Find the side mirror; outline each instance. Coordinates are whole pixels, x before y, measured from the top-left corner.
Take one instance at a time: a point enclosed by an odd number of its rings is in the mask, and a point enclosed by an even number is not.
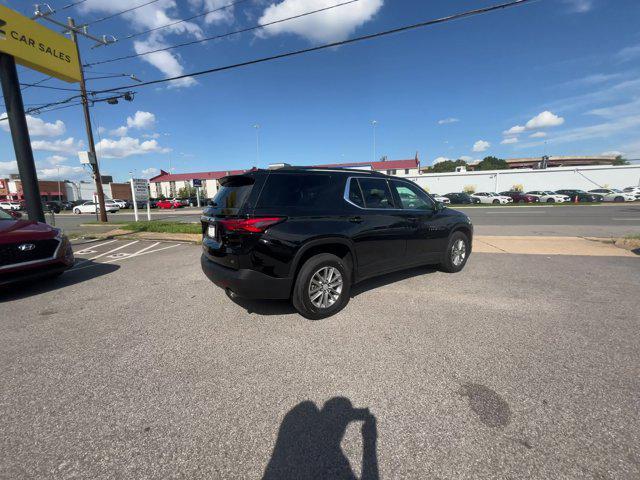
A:
[[[436,201],[435,204],[435,209],[436,211],[440,211],[444,209],[445,207],[445,206],[442,202]]]

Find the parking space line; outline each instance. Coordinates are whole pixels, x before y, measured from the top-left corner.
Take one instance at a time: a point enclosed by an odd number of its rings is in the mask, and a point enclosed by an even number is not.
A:
[[[122,258],[118,258],[99,263],[84,266],[80,268],[73,268],[68,271],[73,271],[80,270],[93,267],[100,265],[109,264],[114,262],[128,259],[144,255],[146,254],[155,253],[182,245],[182,243],[172,245],[154,250],[147,250],[159,244],[161,242],[157,242],[157,243],[145,248],[140,251],[130,255]]]
[[[84,248],[74,253],[77,254],[81,254],[84,252],[89,251],[102,246],[110,244],[117,241],[118,240],[112,240],[107,242],[106,242],[98,244],[99,245],[94,245],[90,247]]]
[[[111,254],[128,246],[129,246],[139,242],[137,240],[121,246],[106,252],[91,258],[87,259],[84,260],[76,264],[72,269],[78,269],[75,267],[78,267],[83,264],[87,262],[92,261],[104,256]]]

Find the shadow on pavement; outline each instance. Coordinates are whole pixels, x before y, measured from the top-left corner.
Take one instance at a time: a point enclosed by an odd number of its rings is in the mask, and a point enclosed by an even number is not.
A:
[[[6,301],[17,300],[64,288],[114,272],[120,268],[117,264],[105,264],[88,261],[80,265],[77,263],[72,269],[65,271],[62,275],[55,277],[44,277],[31,279],[5,285],[0,287],[0,303]]]
[[[350,422],[362,422],[361,430],[362,436],[362,449],[361,480],[379,479],[378,464],[376,447],[377,439],[376,417],[366,408],[354,408],[349,400],[343,397],[335,397],[325,402],[321,410],[311,401],[301,402],[286,414],[281,424],[273,452],[264,473],[263,480],[350,479],[357,479],[347,458],[341,448],[341,442]]]
[[[351,293],[352,298],[369,291],[378,288],[410,278],[432,273],[438,271],[432,266],[421,266],[406,270],[392,273],[365,280],[357,284],[352,286]],[[261,315],[284,315],[296,312],[289,300],[263,300],[245,299],[236,297],[231,299],[235,303],[246,310],[250,314],[254,313]]]

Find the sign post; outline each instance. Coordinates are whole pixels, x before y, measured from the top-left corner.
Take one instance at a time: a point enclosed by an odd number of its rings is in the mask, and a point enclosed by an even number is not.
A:
[[[202,186],[202,180],[200,179],[194,179],[193,181],[193,185],[196,189],[196,191],[197,207],[200,208],[201,207],[200,194],[200,190]]]
[[[147,204],[147,218],[149,221],[151,220],[149,200],[148,181],[145,179],[132,179],[130,180],[132,193],[134,209],[134,213],[135,221],[138,223],[139,219],[137,201],[145,201]]]
[[[19,172],[27,205],[27,212],[31,220],[44,222],[45,218],[40,195],[37,176],[16,68],[16,63],[68,82],[76,82],[80,80],[80,64],[75,46],[69,39],[0,4],[0,78]]]

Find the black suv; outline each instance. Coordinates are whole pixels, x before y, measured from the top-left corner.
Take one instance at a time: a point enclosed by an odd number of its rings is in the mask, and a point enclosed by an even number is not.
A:
[[[223,177],[220,181],[221,187],[202,217],[203,251],[201,262],[204,273],[217,285],[225,289],[229,296],[259,299],[291,299],[296,309],[307,318],[318,319],[334,314],[348,303],[352,284],[367,278],[420,265],[437,264],[446,272],[457,272],[463,268],[471,251],[473,228],[469,218],[460,212],[443,207],[418,186],[410,181],[369,171],[290,167],[274,170],[254,170],[241,175]]]

